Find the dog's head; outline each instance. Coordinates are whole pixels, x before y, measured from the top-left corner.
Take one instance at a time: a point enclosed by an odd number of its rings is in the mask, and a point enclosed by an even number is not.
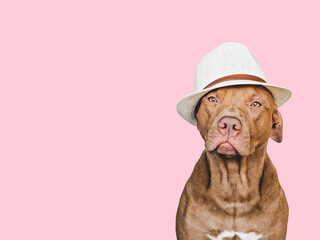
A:
[[[215,89],[202,97],[197,106],[195,112],[198,122],[197,126],[205,142],[206,149],[210,152],[216,151],[221,154],[225,155],[229,157],[238,155],[243,156],[247,156],[253,153],[256,149],[266,145],[269,137],[278,142],[282,142],[282,129],[283,125],[281,116],[271,94],[266,88],[259,86],[234,86]]]

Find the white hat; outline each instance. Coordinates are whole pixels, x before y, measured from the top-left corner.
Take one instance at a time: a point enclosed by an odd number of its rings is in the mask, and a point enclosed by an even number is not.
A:
[[[228,86],[241,85],[258,85],[266,87],[272,94],[275,102],[278,107],[284,104],[291,96],[291,91],[288,89],[274,85],[269,84],[266,82],[266,78],[261,68],[246,46],[239,43],[224,43],[214,49],[205,56],[199,63],[196,70],[195,81],[195,92],[181,99],[177,105],[177,110],[180,116],[193,125],[197,125],[197,120],[194,114],[195,107],[202,96],[215,89]]]

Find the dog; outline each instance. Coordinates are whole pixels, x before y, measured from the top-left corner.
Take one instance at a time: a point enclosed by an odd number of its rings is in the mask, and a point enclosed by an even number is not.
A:
[[[269,91],[259,86],[237,86],[217,89],[205,95],[200,101],[196,115],[198,120],[198,128],[205,143],[206,148],[196,165],[192,174],[185,187],[181,197],[177,214],[177,234],[178,240],[208,240],[233,239],[252,240],[256,239],[275,240],[285,239],[286,235],[288,216],[288,205],[284,192],[279,183],[276,171],[266,151],[269,136],[277,142],[281,142],[283,125],[281,115]]]
[[[207,55],[198,65],[196,77],[196,92],[182,99],[178,104],[178,113],[189,122],[196,125],[205,143],[205,148],[182,192],[176,216],[176,232],[178,240],[285,240],[287,231],[289,209],[285,194],[279,182],[276,170],[267,153],[267,145],[269,137],[277,142],[281,142],[283,137],[283,120],[278,108],[292,96],[290,90],[265,83],[265,78],[260,67],[245,46],[237,43],[228,43],[221,46]],[[240,74],[227,75],[224,71],[230,72],[235,68]],[[223,73],[216,74],[217,69]]]

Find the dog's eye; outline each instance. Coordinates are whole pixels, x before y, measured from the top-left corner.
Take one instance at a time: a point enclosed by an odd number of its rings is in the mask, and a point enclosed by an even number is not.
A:
[[[212,96],[211,96],[207,99],[211,102],[217,102],[216,98]]]
[[[256,101],[257,102],[252,103],[251,106],[254,107],[260,107],[261,105],[261,103],[260,103]]]

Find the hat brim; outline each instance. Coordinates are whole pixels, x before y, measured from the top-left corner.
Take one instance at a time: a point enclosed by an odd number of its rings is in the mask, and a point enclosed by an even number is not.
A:
[[[179,101],[177,105],[177,111],[181,117],[191,124],[197,125],[197,120],[194,115],[194,111],[196,106],[198,102],[201,98],[203,96],[207,93],[215,89],[229,86],[242,85],[256,85],[263,86],[269,90],[272,94],[276,105],[279,107],[289,100],[292,94],[290,90],[286,88],[266,83],[261,83],[256,81],[244,80],[230,80],[230,81],[219,83],[211,87],[191,94],[186,96]]]

